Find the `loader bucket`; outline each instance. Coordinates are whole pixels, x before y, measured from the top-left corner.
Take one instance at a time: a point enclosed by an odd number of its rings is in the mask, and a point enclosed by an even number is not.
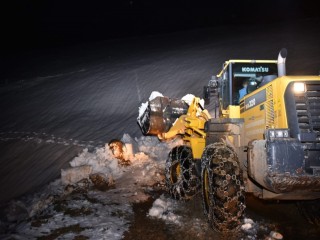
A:
[[[148,105],[143,114],[138,117],[138,123],[144,135],[157,135],[162,133],[166,133],[172,126],[176,120],[178,118],[182,115],[186,114],[188,110],[189,106],[184,101],[177,99],[171,99],[167,97],[161,97],[159,96],[148,102]]]

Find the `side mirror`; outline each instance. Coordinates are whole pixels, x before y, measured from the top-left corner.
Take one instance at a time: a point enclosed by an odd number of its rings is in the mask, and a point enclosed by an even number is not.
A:
[[[252,92],[257,89],[257,82],[254,80],[249,80],[247,88],[247,92],[248,94]]]

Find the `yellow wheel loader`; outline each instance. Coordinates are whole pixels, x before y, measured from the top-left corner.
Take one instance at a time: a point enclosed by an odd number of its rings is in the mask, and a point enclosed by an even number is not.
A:
[[[159,96],[149,101],[145,110],[138,118],[138,122],[144,135],[157,135],[159,139],[164,140],[180,136],[184,141],[184,145],[172,149],[167,160],[165,172],[168,191],[176,199],[187,200],[193,197],[197,192],[202,192],[203,206],[204,212],[211,226],[218,231],[232,231],[238,228],[245,209],[245,192],[253,193],[256,197],[264,199],[295,200],[307,200],[320,198],[320,76],[287,76],[285,65],[287,50],[282,48],[277,60],[229,60],[224,63],[221,72],[211,79],[204,89],[204,97],[205,103],[211,105],[210,111],[205,109],[200,99],[196,97],[188,104],[182,100]]]

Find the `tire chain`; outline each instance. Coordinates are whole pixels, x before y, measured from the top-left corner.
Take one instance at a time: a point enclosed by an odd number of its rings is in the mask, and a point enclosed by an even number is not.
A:
[[[188,200],[192,198],[195,194],[199,192],[200,188],[200,178],[196,175],[195,164],[193,160],[192,151],[190,147],[182,145],[184,146],[179,146],[174,148],[170,151],[169,156],[166,162],[165,172],[166,178],[166,186],[169,192],[174,199],[181,200]],[[178,177],[176,182],[172,183],[171,179],[171,175],[172,167],[180,163],[180,167],[181,173]]]
[[[222,232],[233,232],[238,230],[241,225],[240,220],[245,209],[244,199],[244,190],[242,176],[237,157],[233,150],[230,147],[223,143],[213,143],[215,144],[208,145],[205,150],[202,159],[202,176],[204,169],[208,169],[209,183],[209,195],[210,201],[208,210],[206,209],[205,196],[203,198],[204,213],[207,217],[213,229]]]

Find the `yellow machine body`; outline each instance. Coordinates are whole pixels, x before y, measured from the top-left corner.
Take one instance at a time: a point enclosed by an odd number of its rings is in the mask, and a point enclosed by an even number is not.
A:
[[[310,81],[320,81],[320,76],[284,76],[274,80],[266,85],[247,95],[240,101],[239,116],[244,119],[244,136],[245,140],[243,144],[247,145],[250,140],[257,139],[264,139],[264,134],[266,129],[274,128],[277,129],[284,129],[288,128],[287,111],[284,97],[284,93],[286,90],[288,85],[292,82],[304,83]],[[262,93],[266,98],[261,101],[257,101],[257,98],[253,98],[257,96]],[[230,114],[229,117],[233,117]]]
[[[182,139],[191,147],[194,159],[200,159],[202,155],[206,143],[205,138],[206,140],[206,133],[204,132],[204,128],[205,124],[211,117],[207,110],[203,110],[200,106],[200,98],[195,97],[189,107],[187,114],[180,116],[175,122],[168,132],[159,134],[158,137],[160,139],[170,139],[178,135],[182,135]]]
[[[243,97],[240,101],[238,105],[228,105],[224,107],[223,99],[219,98],[220,104],[220,116],[217,118],[240,119],[244,119],[243,128],[237,146],[247,146],[249,142],[255,139],[264,139],[265,129],[284,129],[288,128],[288,123],[286,111],[286,106],[284,98],[284,93],[290,83],[295,82],[320,81],[320,76],[283,76],[275,79]],[[171,139],[177,135],[181,135],[183,139],[192,149],[194,159],[200,159],[206,144],[206,139],[207,135],[204,129],[206,121],[211,118],[207,110],[203,110],[199,105],[200,99],[196,97],[193,102],[189,107],[187,114],[180,116],[171,127],[168,132],[158,134],[159,139]],[[223,74],[227,72],[230,65],[235,63],[252,64],[272,64],[276,65],[277,61],[273,60],[229,60],[224,63],[222,71],[217,76],[217,78],[223,78]]]

